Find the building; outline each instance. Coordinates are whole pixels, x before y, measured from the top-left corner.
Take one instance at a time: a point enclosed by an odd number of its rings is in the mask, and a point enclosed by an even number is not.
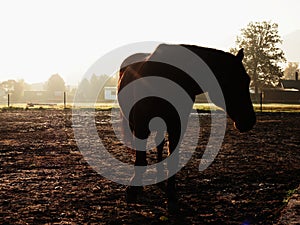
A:
[[[49,91],[24,91],[24,100],[28,103],[44,103],[48,101],[49,101],[51,94]]]
[[[294,89],[300,91],[300,80],[281,80],[282,86],[285,89]]]
[[[28,103],[36,103],[34,104],[41,103],[59,103],[63,102],[64,96],[64,92],[62,91],[54,91],[56,92],[48,91],[24,91],[24,100]]]
[[[117,100],[117,88],[115,87],[104,87],[104,100],[109,101],[113,101]]]
[[[266,103],[276,103],[295,104],[300,104],[300,91],[296,89],[283,89],[285,88],[277,89],[272,88],[268,89],[263,89],[263,102]]]
[[[298,72],[296,72],[295,75],[295,80],[281,80],[281,88],[275,89],[264,89],[263,92],[264,103],[281,103],[296,104],[300,104],[300,81],[298,76]]]
[[[293,80],[281,80],[282,87],[285,89],[294,89],[300,91],[300,86],[299,73],[297,70],[295,73],[295,79]]]

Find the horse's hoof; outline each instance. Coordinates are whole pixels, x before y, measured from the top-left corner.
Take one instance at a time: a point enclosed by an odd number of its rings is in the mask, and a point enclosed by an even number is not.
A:
[[[166,190],[166,186],[164,182],[159,182],[158,184],[157,182],[157,186],[161,191],[165,192]]]
[[[137,200],[138,194],[141,194],[143,189],[143,187],[137,186],[128,186],[126,189],[126,199],[127,203],[135,203]]]
[[[167,205],[167,209],[169,213],[177,213],[179,210],[179,205],[177,200],[173,199],[172,200],[168,199]]]
[[[176,191],[172,190],[166,190],[168,191],[167,194],[167,208],[169,213],[177,213],[175,212],[179,211],[179,207],[178,200],[177,196]]]

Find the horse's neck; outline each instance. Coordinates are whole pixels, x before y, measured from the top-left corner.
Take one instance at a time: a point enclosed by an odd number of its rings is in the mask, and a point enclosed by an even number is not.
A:
[[[207,81],[209,81],[212,79],[216,79],[216,80],[219,84],[221,87],[224,83],[225,79],[224,74],[227,69],[228,66],[226,62],[229,60],[225,57],[227,57],[225,53],[221,51],[213,49],[199,48],[195,50],[191,50],[198,56],[199,56],[208,67],[210,71],[206,71],[208,72],[206,73],[199,74],[199,76],[204,76]],[[203,91],[204,90],[199,89],[197,94],[199,94],[206,93],[211,94],[215,91],[214,88],[212,90],[208,89]]]
[[[170,45],[162,44],[153,52],[149,58],[149,61],[163,62],[163,63],[171,65],[180,69],[183,69],[179,67],[181,66],[184,68],[190,68],[190,62],[195,61],[195,57],[200,57],[204,62],[210,69],[213,73],[202,74],[197,74],[197,76],[210,76],[213,75],[219,82],[221,71],[223,66],[222,63],[224,60],[224,52],[218,50],[188,45]],[[179,84],[188,92],[190,96],[196,96],[205,92],[201,89],[201,83],[194,81],[192,77],[186,77],[186,75],[181,75],[181,73],[168,67],[164,67],[166,71],[173,72],[177,73],[178,76],[174,77],[169,74],[160,74],[170,79]],[[205,90],[209,92],[214,90]],[[210,80],[210,77],[206,78]],[[201,80],[207,80],[205,78]],[[177,67],[178,63],[180,66]]]

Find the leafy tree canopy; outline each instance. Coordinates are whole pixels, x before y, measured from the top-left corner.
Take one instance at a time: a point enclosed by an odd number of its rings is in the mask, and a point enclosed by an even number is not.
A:
[[[65,89],[65,83],[62,77],[58,74],[55,74],[51,76],[48,80],[46,84],[46,90],[55,92],[56,91],[65,91],[66,87]]]
[[[284,79],[290,80],[294,80],[295,79],[295,75],[296,71],[299,71],[299,63],[297,62],[289,62],[287,66],[284,71]]]
[[[23,94],[24,88],[26,84],[25,84],[24,80],[17,80],[19,81],[12,80],[8,80],[0,83],[0,88],[1,92],[7,94],[11,94],[14,101],[18,101],[22,99],[21,98]]]
[[[244,48],[245,56],[243,62],[245,66],[247,73],[251,76],[252,80],[252,84],[251,85],[255,87],[255,93],[258,93],[259,88],[269,87],[273,87],[278,86],[280,78],[284,75],[280,64],[283,64],[286,60],[283,52],[280,46],[282,40],[278,33],[278,24],[264,21],[265,22],[252,22],[247,25],[247,27],[241,30],[241,34],[237,37],[236,42],[236,47],[230,50],[232,53],[236,54],[240,48]]]

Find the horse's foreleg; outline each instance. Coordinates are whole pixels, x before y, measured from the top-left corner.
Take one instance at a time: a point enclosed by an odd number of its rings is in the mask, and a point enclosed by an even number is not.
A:
[[[163,161],[162,160],[162,155],[165,142],[165,139],[164,132],[160,131],[158,131],[156,135],[155,140],[157,148],[157,162]]]
[[[157,180],[164,180],[164,167],[162,163],[159,163],[162,161],[163,157],[162,158],[163,152],[163,150],[165,142],[165,136],[163,131],[158,131],[155,138],[157,153],[157,164],[156,168],[157,172]]]

